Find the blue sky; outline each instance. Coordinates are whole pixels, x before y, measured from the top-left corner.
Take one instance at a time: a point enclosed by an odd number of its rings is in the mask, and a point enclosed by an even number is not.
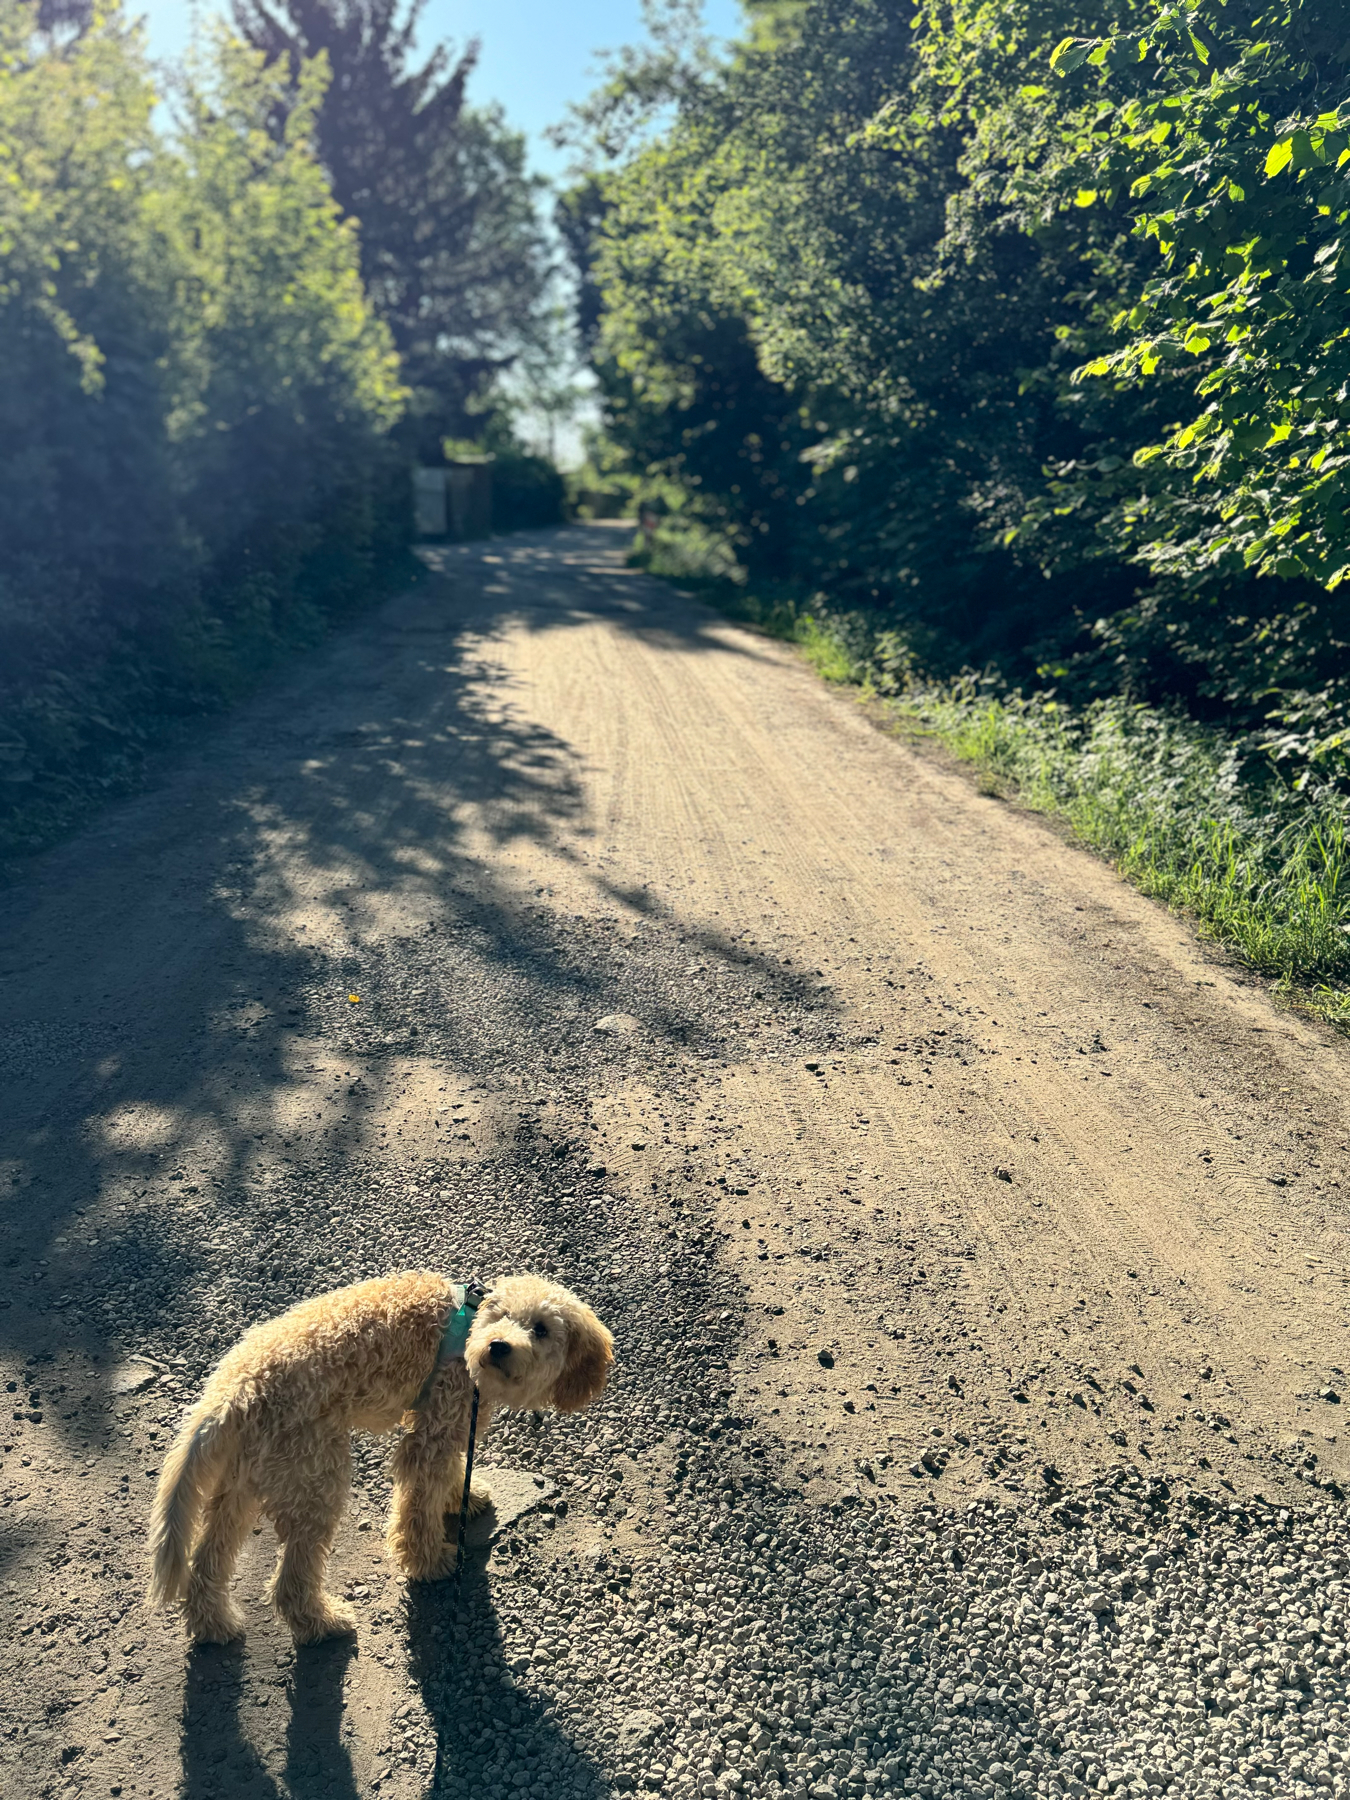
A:
[[[482,55],[469,93],[476,102],[500,101],[511,124],[529,134],[533,165],[545,173],[560,173],[564,160],[542,138],[543,129],[560,118],[569,102],[583,97],[592,84],[596,52],[642,38],[640,0],[430,0],[422,19],[425,42],[444,37],[461,46],[475,36],[481,40]],[[127,0],[127,12],[146,16],[153,52],[166,56],[180,55],[188,40],[194,8],[192,0]],[[735,33],[740,18],[737,0],[705,0],[705,17],[710,29],[721,34]]]

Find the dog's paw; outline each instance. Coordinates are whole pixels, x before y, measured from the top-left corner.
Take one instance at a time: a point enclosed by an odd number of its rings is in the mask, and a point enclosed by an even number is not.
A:
[[[297,1644],[317,1643],[335,1637],[355,1635],[358,1628],[357,1615],[351,1605],[324,1594],[316,1605],[285,1620]]]
[[[429,1531],[412,1534],[391,1534],[387,1541],[387,1549],[391,1559],[409,1581],[436,1580],[451,1572],[455,1561],[455,1541],[442,1529],[435,1536]]]
[[[456,1560],[456,1547],[453,1539],[445,1538],[435,1547],[422,1546],[413,1554],[406,1546],[392,1558],[408,1581],[430,1581],[442,1579],[453,1572]]]
[[[471,1484],[469,1499],[469,1518],[475,1518],[488,1509],[492,1503],[492,1491],[487,1485],[475,1482]]]
[[[221,1600],[211,1604],[188,1604],[184,1616],[190,1640],[197,1644],[226,1644],[240,1640],[245,1636],[246,1623],[242,1612],[229,1601]]]

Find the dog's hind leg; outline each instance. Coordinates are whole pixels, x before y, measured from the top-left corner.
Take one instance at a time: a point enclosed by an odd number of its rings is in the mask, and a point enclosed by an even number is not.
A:
[[[185,1619],[191,1638],[197,1642],[226,1643],[244,1635],[245,1619],[229,1594],[231,1580],[239,1554],[259,1510],[256,1496],[233,1485],[219,1489],[206,1506],[202,1533],[191,1556],[185,1605]]]
[[[339,1514],[325,1520],[309,1514],[277,1520],[278,1528],[283,1550],[268,1595],[297,1643],[312,1643],[334,1636],[355,1634],[358,1626],[354,1609],[325,1591],[322,1585],[328,1557],[338,1521]]]
[[[265,1503],[282,1543],[281,1556],[267,1594],[298,1643],[308,1643],[357,1631],[354,1609],[325,1591],[323,1584],[328,1557],[348,1495],[351,1467],[349,1443],[344,1435],[339,1443],[291,1443],[283,1489]]]

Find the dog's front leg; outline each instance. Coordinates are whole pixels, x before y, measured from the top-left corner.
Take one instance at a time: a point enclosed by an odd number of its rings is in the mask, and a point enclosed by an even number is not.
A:
[[[394,1490],[386,1542],[392,1559],[410,1579],[434,1579],[452,1571],[455,1546],[444,1525],[447,1512],[457,1515],[461,1505],[471,1397],[467,1382],[448,1371],[437,1382],[398,1445],[393,1461]],[[470,1511],[481,1511],[491,1496],[475,1483]],[[488,1416],[485,1408],[480,1411],[479,1436],[486,1432]]]
[[[403,1438],[394,1459],[394,1485],[386,1544],[393,1560],[409,1579],[434,1579],[451,1572],[455,1548],[446,1537],[444,1518],[453,1484],[463,1479],[463,1456],[456,1451],[435,1465],[421,1457],[415,1429]]]

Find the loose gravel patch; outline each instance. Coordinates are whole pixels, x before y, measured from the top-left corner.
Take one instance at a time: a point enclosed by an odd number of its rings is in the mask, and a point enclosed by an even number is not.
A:
[[[906,1508],[890,1497],[851,1495],[825,1508],[803,1501],[771,1432],[728,1408],[743,1297],[719,1267],[713,1221],[691,1210],[684,1225],[696,1249],[668,1279],[652,1276],[645,1208],[607,1192],[601,1177],[515,1157],[459,1177],[448,1167],[431,1176],[451,1198],[441,1260],[458,1267],[546,1266],[579,1286],[615,1326],[622,1362],[610,1394],[580,1419],[506,1419],[487,1445],[485,1460],[538,1469],[560,1496],[508,1534],[461,1592],[442,1584],[395,1601],[391,1624],[408,1632],[421,1702],[371,1778],[374,1789],[413,1765],[437,1794],[562,1796],[660,1792],[678,1795],[963,1795],[1341,1793],[1347,1768],[1345,1581],[1350,1573],[1350,1534],[1337,1506],[1221,1505],[1182,1477],[1120,1465],[1090,1483],[1065,1485],[1051,1467],[1035,1472],[1042,1493]],[[364,1447],[362,1511],[384,1510],[383,1445]],[[380,1234],[393,1261],[416,1260],[424,1234],[381,1218]],[[478,1196],[514,1196],[491,1221],[474,1213]]]

